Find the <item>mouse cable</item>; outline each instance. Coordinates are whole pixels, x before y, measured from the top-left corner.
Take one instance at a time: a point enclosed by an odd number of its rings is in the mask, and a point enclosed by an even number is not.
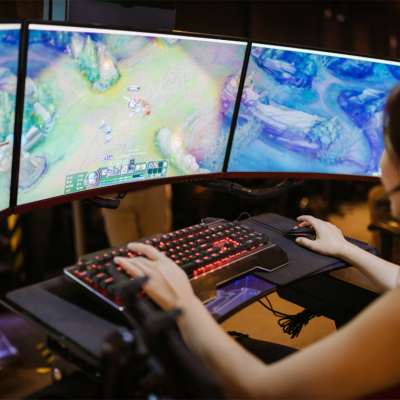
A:
[[[243,215],[247,215],[251,220],[252,218],[252,216],[247,212],[242,212],[236,220],[237,221],[241,220],[240,219]]]
[[[269,305],[269,307],[265,304],[259,298],[258,302],[270,311],[277,317],[281,317],[278,321],[279,326],[282,327],[284,333],[291,335],[291,339],[297,337],[304,326],[308,324],[309,321],[315,317],[319,317],[321,315],[316,314],[309,310],[305,309],[301,312],[297,314],[293,315],[282,313],[274,310],[271,303],[269,299],[265,295],[265,298]]]

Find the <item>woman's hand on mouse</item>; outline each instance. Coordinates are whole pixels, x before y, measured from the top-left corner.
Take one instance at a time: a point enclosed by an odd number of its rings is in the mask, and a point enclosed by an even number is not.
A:
[[[297,220],[300,221],[299,227],[304,227],[311,226],[315,229],[316,235],[316,239],[315,241],[300,237],[296,239],[296,243],[297,243],[312,250],[324,255],[341,257],[343,255],[350,243],[346,241],[340,229],[328,222],[327,222],[308,215],[298,216]]]

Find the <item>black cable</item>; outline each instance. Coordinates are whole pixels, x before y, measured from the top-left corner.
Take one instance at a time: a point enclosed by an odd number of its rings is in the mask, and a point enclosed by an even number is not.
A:
[[[240,219],[243,215],[247,215],[251,220],[252,216],[247,212],[242,212],[236,220],[237,221],[241,220]]]
[[[260,226],[265,227],[276,232],[277,233],[282,234],[286,233],[284,231],[280,230],[279,229],[264,223],[258,221],[251,217],[252,218],[249,218],[251,222],[255,224]]]
[[[265,297],[270,307],[265,304],[259,298],[258,302],[270,311],[277,317],[281,317],[279,318],[278,323],[282,328],[284,333],[286,333],[291,336],[292,339],[298,336],[303,327],[303,326],[307,325],[310,320],[316,317],[318,317],[321,315],[316,314],[309,310],[305,309],[301,312],[297,314],[293,315],[282,313],[274,310],[271,303],[266,295]]]

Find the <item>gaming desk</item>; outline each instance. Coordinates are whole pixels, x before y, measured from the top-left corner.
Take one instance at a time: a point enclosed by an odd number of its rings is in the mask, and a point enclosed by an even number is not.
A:
[[[105,338],[121,326],[129,326],[123,316],[98,304],[95,298],[88,297],[76,286],[59,277],[8,293],[1,303],[9,309],[27,320],[46,333],[48,338],[48,348],[54,353],[88,373],[94,376],[101,366],[101,346]],[[275,291],[283,298],[335,321],[337,328],[347,322],[378,296],[377,290],[365,283],[360,285],[354,284],[354,270],[350,266],[333,258],[332,264],[308,275],[285,284],[279,284],[269,281],[261,270],[253,269],[232,278],[212,288],[215,294],[210,301],[205,302],[206,307],[218,322],[222,322],[230,316],[258,299]],[[294,243],[287,244],[280,242],[290,258],[294,259],[296,250],[288,251],[288,248],[300,248]],[[377,255],[377,250],[372,246],[349,239],[373,254]],[[194,283],[194,289],[199,298],[203,297],[201,292],[205,288],[197,288]],[[273,280],[282,279],[282,274]],[[316,259],[318,255],[313,253],[312,257]],[[278,219],[282,223],[282,216]]]

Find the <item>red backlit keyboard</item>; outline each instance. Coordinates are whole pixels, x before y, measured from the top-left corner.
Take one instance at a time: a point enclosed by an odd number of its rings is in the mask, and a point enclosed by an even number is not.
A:
[[[157,248],[184,270],[190,279],[197,279],[261,251],[268,247],[268,237],[264,234],[242,225],[239,221],[230,222],[220,220],[212,223],[202,223],[177,231],[166,234],[157,234],[137,241],[142,243],[146,243]],[[75,266],[64,269],[65,275],[77,282],[94,293],[115,308],[120,308],[120,301],[118,295],[119,288],[132,278],[119,266],[113,264],[113,257],[117,256],[134,257],[140,257],[141,255],[129,251],[126,244],[100,253],[96,253],[83,257]]]

